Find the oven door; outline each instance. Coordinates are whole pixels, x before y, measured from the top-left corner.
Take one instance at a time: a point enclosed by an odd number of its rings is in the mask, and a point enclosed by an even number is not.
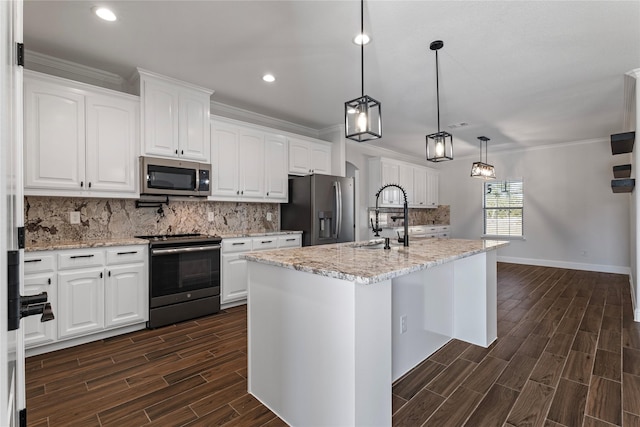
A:
[[[158,307],[220,294],[220,245],[205,245],[173,248],[151,248],[150,295],[150,308]]]

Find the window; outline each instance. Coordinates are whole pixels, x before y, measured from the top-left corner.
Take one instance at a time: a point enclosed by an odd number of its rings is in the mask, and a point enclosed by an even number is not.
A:
[[[522,179],[499,180],[484,182],[483,212],[484,210],[484,235],[490,236],[519,237],[523,237],[523,205],[524,199]]]

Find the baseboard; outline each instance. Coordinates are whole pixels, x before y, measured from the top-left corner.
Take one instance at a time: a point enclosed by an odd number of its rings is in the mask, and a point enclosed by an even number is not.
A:
[[[631,275],[630,267],[626,266],[617,266],[593,264],[548,260],[513,257],[498,256],[496,261],[500,262],[531,265],[568,269],[590,271],[599,272]]]

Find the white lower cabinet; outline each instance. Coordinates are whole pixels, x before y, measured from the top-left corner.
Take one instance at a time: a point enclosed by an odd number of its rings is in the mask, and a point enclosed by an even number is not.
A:
[[[247,261],[241,256],[247,252],[282,248],[301,247],[301,234],[277,235],[248,238],[233,238],[223,239],[222,243],[221,264],[221,304],[245,300],[247,297],[248,272]]]
[[[104,327],[104,285],[102,268],[93,268],[76,271],[59,272],[58,296],[58,310],[54,313],[58,319],[58,338],[66,338],[101,331]]]
[[[103,248],[58,250],[25,253],[25,293],[30,295],[46,291],[56,319],[40,324],[40,316],[31,316],[24,319],[26,349],[85,336],[85,342],[91,341],[90,335],[112,330],[122,327],[144,323],[148,318],[148,247],[144,245],[134,245]]]
[[[105,288],[105,319],[106,327],[111,327],[138,322],[146,321],[146,302],[148,294],[143,287],[138,284],[145,282],[146,269],[144,264],[138,264],[134,265],[128,265],[108,267]]]
[[[39,315],[23,317],[21,327],[24,332],[25,346],[29,346],[40,345],[55,342],[57,335],[56,327],[57,323],[55,319],[45,322],[40,322],[41,316]],[[27,266],[25,264],[24,295],[35,295],[43,292],[47,292],[49,302],[54,310],[57,306],[56,291],[57,290],[55,273],[51,272],[39,274],[26,274]]]

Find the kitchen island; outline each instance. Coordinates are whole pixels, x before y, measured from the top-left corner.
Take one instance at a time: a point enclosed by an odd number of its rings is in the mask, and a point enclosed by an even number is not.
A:
[[[508,242],[452,239],[415,239],[408,246],[385,250],[375,241],[317,246],[245,254],[249,264],[248,332],[249,391],[285,421],[294,426],[320,425],[325,426],[391,426],[391,384],[453,338],[487,347],[497,338],[496,297],[496,249]]]

